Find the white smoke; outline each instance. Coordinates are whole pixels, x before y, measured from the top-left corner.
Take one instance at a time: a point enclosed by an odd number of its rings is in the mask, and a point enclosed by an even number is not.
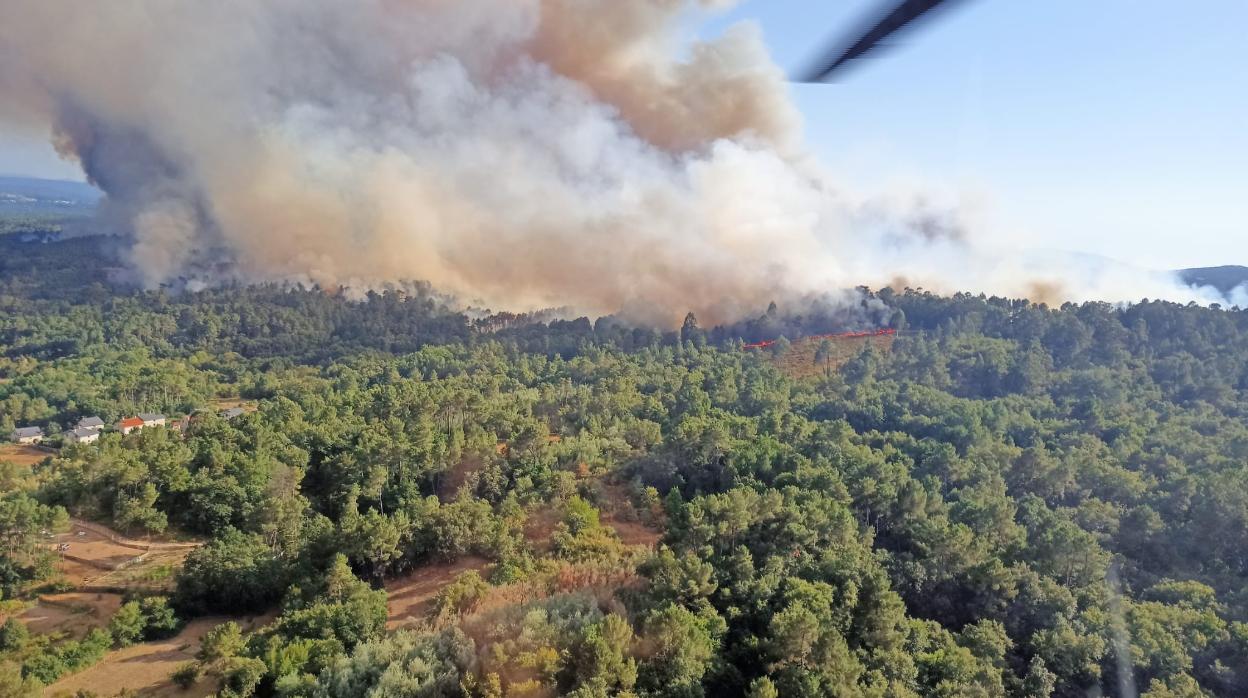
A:
[[[722,0],[223,0],[139,0],[83,3],[66,0],[5,0],[0,12],[0,121],[54,130],[58,147],[109,195],[102,222],[135,237],[130,259],[144,284],[157,286],[223,254],[243,280],[299,280],[364,288],[417,278],[471,302],[518,310],[559,305],[673,325],[689,309],[711,322],[756,309],[770,300],[827,289],[905,281],[934,290],[973,290],[1066,298],[1210,300],[1165,276],[1071,274],[1061,268],[1036,269],[968,234],[954,216],[887,201],[860,201],[833,184],[804,154],[799,116],[754,27],[740,24],[713,41],[682,41],[679,29],[692,16],[731,4]]]

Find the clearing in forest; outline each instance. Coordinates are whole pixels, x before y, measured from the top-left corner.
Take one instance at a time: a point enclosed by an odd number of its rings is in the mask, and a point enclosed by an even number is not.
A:
[[[81,672],[67,676],[45,689],[44,696],[72,696],[81,691],[88,691],[95,695],[110,696],[126,691],[138,693],[143,696],[174,696],[197,698],[215,693],[217,682],[213,677],[202,677],[198,683],[186,690],[177,687],[170,678],[171,674],[184,663],[195,659],[202,637],[213,627],[231,620],[238,622],[245,632],[250,632],[272,620],[273,615],[244,618],[206,617],[191,621],[175,636],[166,640],[139,644],[109,652],[101,662]]]
[[[775,346],[758,349],[770,356],[770,360],[787,376],[797,379],[822,376],[835,372],[869,346],[874,350],[885,353],[890,351],[896,337],[894,333],[879,335],[855,336],[808,337],[792,341],[790,347],[779,355],[774,355]],[[821,354],[820,349],[827,341],[827,356]]]
[[[69,583],[83,591],[107,591],[122,590],[155,593],[170,591],[174,570],[181,565],[186,555],[200,544],[195,542],[148,541],[132,539],[101,525],[74,519],[69,532],[53,536],[49,543],[59,554],[58,569]]]
[[[0,462],[10,462],[18,466],[29,467],[36,465],[45,459],[56,455],[56,451],[51,449],[37,446],[6,443],[0,445]]]
[[[35,605],[17,616],[27,627],[30,632],[43,635],[65,633],[68,638],[81,639],[93,628],[106,626],[109,620],[122,604],[121,594],[103,593],[70,592],[42,596]]]
[[[388,619],[387,627],[391,630],[419,623],[425,617],[439,592],[463,573],[469,571],[485,572],[491,565],[489,561],[481,557],[468,556],[449,563],[437,563],[425,565],[402,577],[386,582]]]

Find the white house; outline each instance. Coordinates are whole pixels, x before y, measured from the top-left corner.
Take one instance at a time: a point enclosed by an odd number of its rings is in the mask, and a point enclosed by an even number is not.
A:
[[[85,429],[97,431],[102,431],[105,426],[105,422],[98,416],[92,416],[81,418],[75,427],[79,429]]]
[[[164,414],[145,413],[141,413],[137,416],[143,423],[143,427],[164,426],[166,423],[166,418]]]
[[[67,442],[74,443],[87,444],[96,442],[100,437],[100,430],[80,427],[66,433],[65,438]]]
[[[41,443],[44,437],[44,433],[41,427],[34,426],[32,427],[20,427],[15,429],[12,433],[11,438],[16,443],[24,445],[31,445]]]
[[[129,418],[124,418],[117,423],[116,428],[124,435],[129,434],[135,430],[143,428],[145,426],[145,422],[140,417],[127,417]]]

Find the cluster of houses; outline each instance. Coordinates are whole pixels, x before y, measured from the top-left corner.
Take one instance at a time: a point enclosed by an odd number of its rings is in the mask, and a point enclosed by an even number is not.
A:
[[[83,417],[72,429],[64,433],[63,437],[66,443],[79,443],[86,444],[93,443],[99,439],[106,426],[105,422],[97,416]],[[163,414],[145,413],[137,416],[124,418],[114,425],[115,429],[124,435],[145,427],[162,426],[167,425],[167,419]],[[32,426],[30,427],[18,427],[11,435],[11,440],[17,444],[32,445],[42,443],[46,435],[41,427]]]
[[[112,427],[123,435],[148,427],[161,426],[169,426],[180,431],[185,430],[192,418],[188,417],[170,422],[164,414],[148,413],[141,413],[136,416],[123,418]],[[106,427],[106,423],[97,416],[83,417],[72,429],[63,433],[63,438],[66,443],[76,443],[87,444],[96,442]],[[42,443],[46,435],[43,429],[37,426],[17,427],[10,435],[12,442],[23,445],[36,445]],[[233,419],[247,413],[244,407],[233,407],[219,412],[219,416],[225,419]]]

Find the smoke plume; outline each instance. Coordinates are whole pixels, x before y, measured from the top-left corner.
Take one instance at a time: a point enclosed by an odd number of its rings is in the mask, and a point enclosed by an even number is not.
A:
[[[223,272],[222,258],[235,278],[371,287],[418,278],[468,301],[501,309],[571,306],[583,312],[620,312],[670,326],[691,308],[706,322],[754,311],[770,299],[862,284],[881,285],[899,276],[934,290],[983,290],[1023,295],[1039,287],[1059,296],[1122,299],[1176,295],[1169,278],[1081,278],[1026,269],[970,242],[957,216],[911,201],[861,201],[832,185],[803,151],[800,118],[754,27],[742,24],[711,40],[688,40],[689,21],[731,3],[721,0],[266,0],[75,2],[68,0],[5,0],[0,12],[0,122],[49,129],[61,154],[80,162],[86,175],[108,195],[98,223],[133,238],[130,261],[144,286]]]

